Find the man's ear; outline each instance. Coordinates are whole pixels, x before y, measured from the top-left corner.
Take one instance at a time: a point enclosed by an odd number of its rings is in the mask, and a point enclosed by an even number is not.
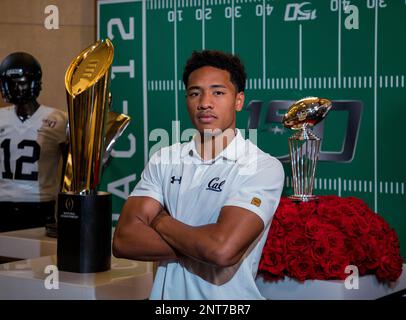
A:
[[[237,92],[236,101],[235,108],[237,112],[241,111],[243,107],[245,98],[244,92],[242,91],[238,93]]]

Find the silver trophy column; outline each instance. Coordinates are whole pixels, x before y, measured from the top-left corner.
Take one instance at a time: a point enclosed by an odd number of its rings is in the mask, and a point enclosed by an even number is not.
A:
[[[316,168],[320,147],[321,139],[312,132],[311,127],[320,122],[326,116],[332,105],[330,100],[314,97],[308,97],[295,102],[284,116],[283,121],[284,126],[291,129],[298,130],[293,136],[289,138],[289,146],[292,169],[293,186],[294,194],[288,197],[294,200],[303,201],[316,200],[317,196],[313,195],[313,191]]]
[[[312,200],[318,198],[312,194],[313,192],[315,174],[319,151],[320,149],[320,138],[307,128],[302,129],[304,130],[298,132],[289,138],[289,148],[292,167],[293,183],[294,195],[289,197],[296,200],[305,201]]]

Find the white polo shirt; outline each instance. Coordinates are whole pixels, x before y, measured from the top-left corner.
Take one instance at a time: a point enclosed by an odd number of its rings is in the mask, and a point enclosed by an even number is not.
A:
[[[160,261],[150,298],[159,299],[263,299],[255,284],[255,280],[261,255],[267,236],[272,218],[279,202],[283,186],[284,176],[283,167],[277,159],[262,151],[252,143],[242,137],[241,132],[237,129],[237,135],[223,151],[213,160],[203,161],[197,152],[194,141],[163,148],[153,155],[144,170],[140,180],[130,196],[148,196],[155,199],[168,209],[172,217],[188,225],[196,226],[216,223],[222,206],[236,206],[244,208],[259,216],[263,220],[265,227],[262,233],[250,247],[240,261],[234,266],[222,268],[200,262],[188,257],[180,261]]]

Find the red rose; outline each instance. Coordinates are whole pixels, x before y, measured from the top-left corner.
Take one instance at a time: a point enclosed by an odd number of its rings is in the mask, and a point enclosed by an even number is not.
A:
[[[300,281],[303,281],[307,279],[312,279],[314,272],[312,266],[313,264],[311,260],[308,255],[299,253],[295,254],[291,254],[286,256],[286,260],[288,272],[288,276],[296,279]]]
[[[346,251],[351,264],[355,265],[359,267],[359,274],[362,275],[365,273],[366,268],[363,268],[364,273],[361,273],[361,269],[360,267],[367,257],[366,251],[364,248],[362,244],[367,242],[364,241],[368,241],[368,237],[362,237],[357,241],[348,241],[346,244]]]
[[[386,240],[386,247],[388,251],[389,252],[390,252],[394,255],[399,255],[400,253],[400,243],[398,238],[394,230],[390,230],[387,235]]]
[[[338,205],[332,206],[327,202],[323,202],[325,203],[320,203],[317,210],[317,214],[321,217],[320,218],[327,220],[333,219],[342,215],[342,213],[340,210]]]
[[[330,249],[333,256],[343,255],[347,255],[345,248],[346,248],[345,243],[345,238],[341,232],[335,231],[337,232],[331,231],[327,236],[327,241]]]
[[[321,237],[320,238],[316,238],[312,243],[313,244],[311,248],[310,249],[311,258],[317,263],[323,266],[324,268],[326,261],[327,261],[331,258],[331,254],[329,245],[328,241],[325,238]]]
[[[358,237],[369,232],[369,225],[364,217],[358,215],[354,215],[348,217],[344,219],[343,220],[342,228],[346,230],[345,232],[350,236],[353,237]]]
[[[277,252],[283,254],[285,250],[285,239],[284,237],[280,237],[269,235],[267,239],[264,247],[264,251],[268,250]]]
[[[368,205],[358,198],[352,197],[345,198],[349,204],[353,209],[355,211],[360,215],[363,216],[370,213],[370,209],[369,209]]]
[[[371,232],[384,232],[388,231],[389,228],[386,222],[380,215],[373,213],[372,212],[369,216],[370,220],[370,226]]]
[[[345,268],[349,265],[349,259],[345,256],[333,256],[335,257],[331,260],[327,262],[328,267],[327,267],[329,279],[339,279],[343,280],[348,276],[345,272]]]
[[[305,231],[305,236],[311,239],[313,239],[315,235],[315,234],[319,232],[320,228],[323,228],[323,224],[321,224],[318,217],[316,216],[312,216],[314,217],[311,217],[306,221],[304,225]]]
[[[278,219],[279,222],[281,226],[284,230],[285,231],[285,235],[293,230],[300,228],[300,225],[297,218],[293,216],[287,216],[282,219]]]
[[[392,257],[388,256],[384,256],[380,259],[379,263],[380,262],[377,270],[376,273],[377,278],[381,281],[395,281],[398,279],[402,272],[402,264],[403,262],[400,256],[394,256]]]
[[[319,229],[318,231],[314,233],[313,238],[315,239],[319,239],[324,238],[322,239],[327,239],[328,235],[336,233],[340,233],[340,231],[336,226],[327,224],[327,223],[323,223],[325,222],[319,224]]]
[[[283,276],[283,272],[285,268],[285,265],[283,255],[277,252],[273,251],[270,251],[263,255],[262,260],[261,258],[259,269],[265,271],[270,274],[274,277],[279,277]]]
[[[350,216],[351,217],[355,215],[358,215],[358,213],[350,203],[344,202],[346,203],[342,203],[338,206],[340,211],[342,215]]]
[[[302,233],[296,233],[292,232],[288,234],[287,235],[285,241],[286,248],[287,252],[293,252],[297,251],[302,252],[307,252],[308,250],[308,246],[309,246],[307,238],[302,235]]]
[[[316,262],[314,262],[313,267],[314,275],[314,279],[323,280],[327,280],[328,278],[328,270],[326,273],[325,267],[322,265]]]
[[[271,225],[269,232],[269,237],[283,238],[285,235],[285,231],[284,229],[281,225],[278,219],[273,219]]]
[[[375,270],[379,265],[379,258],[381,254],[381,250],[378,246],[378,242],[376,238],[370,236],[369,241],[369,242],[365,244],[366,248],[366,259],[364,262],[365,267],[369,270]]]
[[[296,227],[298,223],[298,213],[294,205],[290,206],[286,206],[283,208],[277,210],[274,217],[274,221],[276,219],[285,231],[289,231]]]
[[[317,206],[317,202],[315,201],[307,201],[309,202],[305,202],[300,205],[300,208],[297,209],[300,217],[304,223],[306,221],[316,212]]]

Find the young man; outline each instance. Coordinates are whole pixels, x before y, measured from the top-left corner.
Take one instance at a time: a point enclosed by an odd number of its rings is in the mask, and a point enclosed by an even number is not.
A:
[[[56,109],[40,105],[37,101],[41,88],[42,71],[39,63],[32,55],[22,52],[16,52],[7,56],[0,65],[0,89],[4,100],[12,104],[11,106],[0,108],[0,232],[44,226],[55,221],[55,201],[59,186],[58,164],[61,156],[60,144],[66,141],[67,114]]]
[[[186,101],[190,117],[197,133],[191,142],[175,145],[162,149],[153,155],[143,172],[141,179],[124,205],[114,236],[113,252],[116,257],[159,262],[150,299],[263,299],[254,282],[261,254],[273,215],[278,205],[283,185],[284,175],[282,166],[278,160],[263,152],[249,141],[244,139],[236,127],[236,112],[242,109],[244,101],[244,89],[246,77],[243,65],[237,57],[216,51],[193,52],[184,70],[183,80],[187,90]]]

